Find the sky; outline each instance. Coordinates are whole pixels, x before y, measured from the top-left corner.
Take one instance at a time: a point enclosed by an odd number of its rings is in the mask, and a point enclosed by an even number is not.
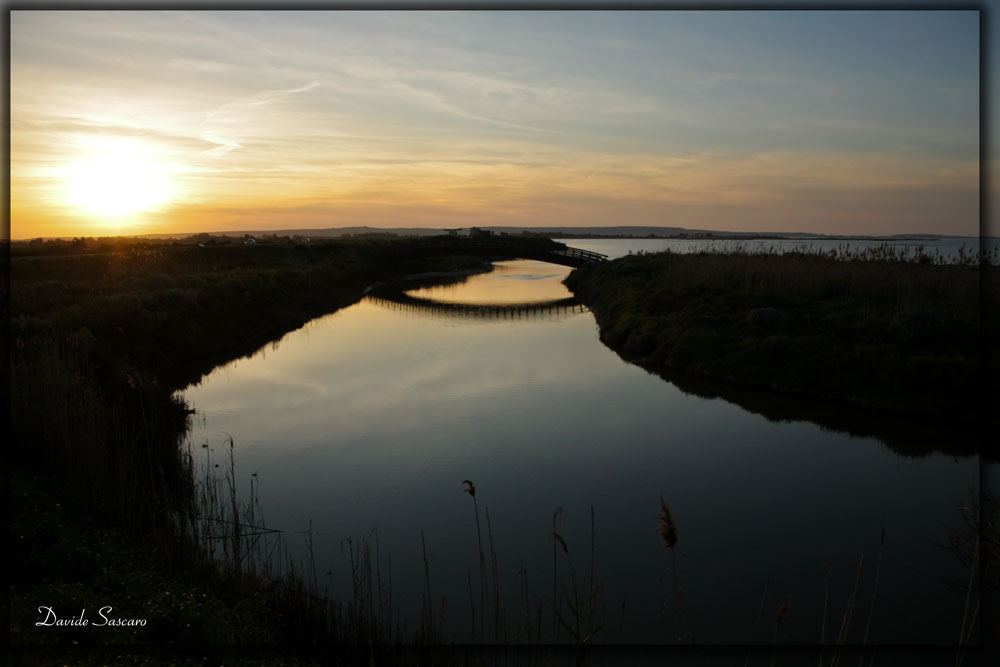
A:
[[[888,10],[884,11],[53,11],[13,10],[10,16],[11,238],[94,236],[340,227],[592,226],[653,225],[715,230],[849,234],[979,234],[979,11]]]

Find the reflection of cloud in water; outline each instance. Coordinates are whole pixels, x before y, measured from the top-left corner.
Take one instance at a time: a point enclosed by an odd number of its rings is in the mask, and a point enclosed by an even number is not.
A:
[[[572,269],[547,263],[527,260],[513,260],[494,263],[494,271],[472,276],[460,284],[429,286],[405,291],[408,296],[442,302],[474,304],[519,304],[555,300],[572,297],[572,293],[561,282]]]
[[[438,439],[477,438],[479,420],[502,425],[516,412],[519,420],[540,419],[537,395],[542,391],[561,406],[556,412],[570,410],[577,392],[589,386],[595,363],[582,363],[581,348],[595,336],[589,320],[571,326],[513,327],[489,319],[475,331],[443,326],[440,318],[398,320],[401,312],[384,309],[366,300],[316,324],[308,335],[302,331],[291,333],[279,352],[246,360],[230,377],[216,376],[186,394],[195,405],[206,407],[210,430],[239,431],[242,448],[322,444],[328,448],[351,447],[354,443],[410,438],[414,431],[448,433]],[[531,341],[542,354],[525,354],[525,341]],[[610,354],[602,362],[621,364]]]

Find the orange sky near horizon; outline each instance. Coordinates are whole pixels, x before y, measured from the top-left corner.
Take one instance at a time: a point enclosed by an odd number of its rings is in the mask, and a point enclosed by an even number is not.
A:
[[[100,236],[345,227],[574,226],[654,225],[714,230],[843,234],[927,233],[976,235],[979,217],[978,12],[540,12],[97,12],[16,10],[11,13],[11,238]]]

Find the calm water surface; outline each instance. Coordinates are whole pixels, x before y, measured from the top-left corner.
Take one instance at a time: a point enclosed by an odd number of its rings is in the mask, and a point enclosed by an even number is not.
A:
[[[236,476],[242,490],[255,472],[267,526],[283,530],[289,559],[301,563],[307,558],[305,532],[311,528],[318,577],[333,595],[350,598],[350,567],[344,540],[378,539],[383,577],[391,573],[394,604],[411,630],[418,625],[425,579],[420,537],[426,545],[435,610],[445,596],[447,629],[458,641],[470,641],[472,604],[479,605],[476,516],[461,480],[475,482],[484,542],[488,540],[487,507],[505,607],[516,618],[525,574],[529,598],[541,606],[547,637],[552,624],[553,518],[569,552],[556,554],[560,588],[568,586],[571,565],[578,578],[591,571],[592,506],[594,570],[607,623],[597,640],[630,643],[672,643],[682,628],[703,643],[772,642],[777,607],[790,595],[778,642],[817,643],[828,595],[827,640],[836,634],[863,557],[852,641],[860,641],[868,615],[884,526],[885,538],[870,643],[953,643],[961,625],[964,595],[946,582],[968,580],[958,559],[935,545],[961,526],[957,506],[968,503],[978,477],[978,460],[933,453],[917,458],[900,456],[878,440],[829,431],[807,421],[771,421],[724,400],[699,398],[621,359],[600,343],[593,316],[582,307],[494,310],[421,307],[370,297],[353,306],[314,321],[254,355],[219,368],[184,395],[200,413],[191,444],[209,444],[221,462],[229,433],[235,437]],[[560,282],[570,269],[540,262],[515,261],[455,286],[411,290],[411,295],[450,303],[489,304],[543,302],[571,296]],[[679,536],[675,561],[656,533],[661,494],[671,508]],[[678,624],[673,567],[682,588],[682,626]],[[765,589],[764,613],[756,623]]]

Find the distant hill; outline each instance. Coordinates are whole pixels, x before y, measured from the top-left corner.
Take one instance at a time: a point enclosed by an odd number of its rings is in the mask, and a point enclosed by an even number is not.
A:
[[[654,226],[611,226],[591,227],[569,226],[483,226],[479,228],[499,234],[517,235],[526,234],[541,234],[562,238],[626,237],[641,238],[734,238],[738,239],[785,238],[818,239],[909,239],[930,240],[942,238],[949,235],[933,234],[855,235],[820,234],[801,232],[741,232]],[[246,234],[257,237],[276,235],[280,237],[295,236],[315,238],[355,236],[383,237],[388,236],[410,237],[442,235],[447,228],[407,227],[386,228],[365,226],[351,226],[314,229],[280,229],[268,230],[216,231],[208,233],[217,236],[242,236]],[[184,233],[143,235],[142,238],[173,238],[191,236],[191,232]]]
[[[376,235],[417,236],[431,236],[444,234],[444,228],[380,228],[365,226],[354,226],[350,227],[313,229],[277,230],[273,232],[282,235],[296,235],[316,237],[336,237],[343,236]]]
[[[617,236],[647,238],[651,237],[706,236],[724,237],[739,236],[769,237],[786,236],[788,234],[759,233],[755,232],[749,234],[745,233],[682,228],[681,227],[641,226],[575,227],[528,227],[506,226],[488,226],[482,228],[499,233],[515,234],[530,233],[550,234],[569,237]],[[817,236],[813,234],[797,235],[798,236]]]

